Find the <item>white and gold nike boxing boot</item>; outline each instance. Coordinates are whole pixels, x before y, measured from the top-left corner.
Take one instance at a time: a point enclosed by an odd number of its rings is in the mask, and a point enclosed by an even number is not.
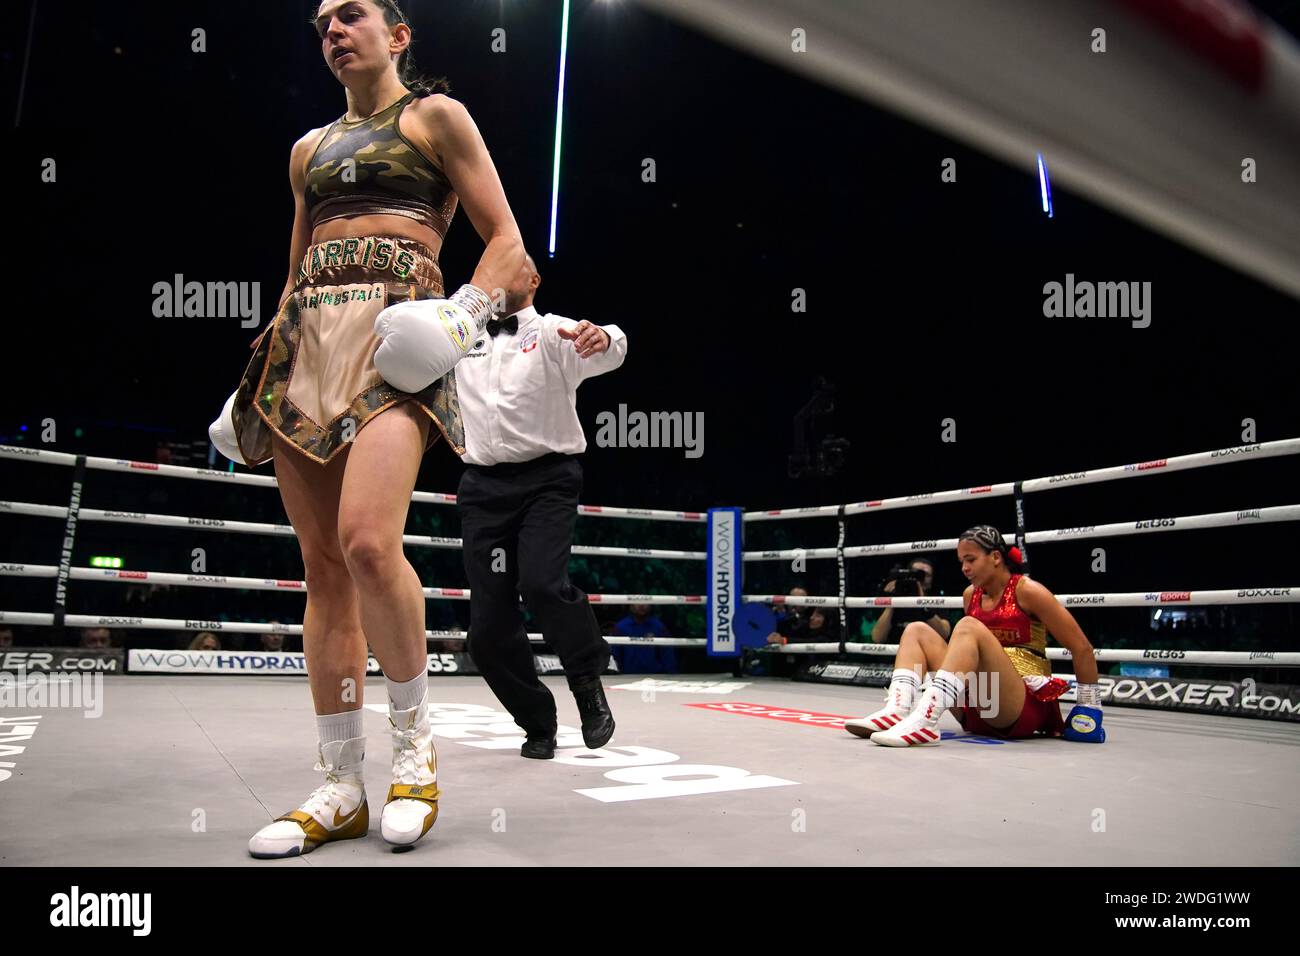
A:
[[[254,858],[265,859],[291,857],[310,852],[325,842],[364,837],[368,831],[369,817],[362,773],[364,759],[365,737],[321,744],[320,759],[315,769],[326,774],[326,782],[315,790],[298,808],[282,816],[256,833],[249,841],[249,852]]]
[[[381,817],[381,832],[385,841],[396,846],[408,846],[415,843],[433,826],[438,814],[437,757],[433,744],[428,712],[427,697],[422,697],[416,707],[409,710],[397,710],[390,707],[390,723],[393,729],[393,779]]]

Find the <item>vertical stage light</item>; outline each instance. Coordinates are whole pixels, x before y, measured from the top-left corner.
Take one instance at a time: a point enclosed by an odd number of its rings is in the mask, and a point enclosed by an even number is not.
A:
[[[563,110],[567,57],[567,48],[570,5],[570,0],[564,0],[562,18],[559,80],[557,94],[551,213],[551,224],[548,251],[550,257],[554,257],[556,246],[561,149],[563,122]]]

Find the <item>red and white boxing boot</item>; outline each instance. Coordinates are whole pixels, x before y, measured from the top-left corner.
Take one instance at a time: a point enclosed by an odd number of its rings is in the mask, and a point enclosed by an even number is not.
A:
[[[892,675],[884,707],[862,718],[846,721],[844,726],[847,731],[859,737],[869,738],[875,733],[888,730],[906,718],[913,708],[919,687],[919,678],[915,671],[904,668],[896,668]]]
[[[946,671],[940,671],[935,674],[913,712],[887,730],[874,733],[870,738],[874,744],[891,747],[932,746],[940,744],[941,736],[938,725],[942,715],[960,699],[963,691],[963,682],[956,674]]]

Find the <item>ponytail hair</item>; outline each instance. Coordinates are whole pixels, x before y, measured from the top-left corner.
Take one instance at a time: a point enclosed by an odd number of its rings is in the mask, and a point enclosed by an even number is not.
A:
[[[429,78],[420,73],[415,65],[410,44],[402,53],[397,61],[397,73],[402,84],[419,98],[439,93],[450,93],[451,87],[446,77]],[[409,26],[409,22],[395,0],[372,0],[383,12],[386,24],[390,27],[405,23]]]
[[[1023,556],[1019,548],[1015,546],[1008,547],[1000,531],[990,525],[977,525],[962,533],[958,541],[970,541],[987,553],[999,552],[1002,556],[1003,561],[1011,572],[1018,573],[1023,571],[1024,563]]]

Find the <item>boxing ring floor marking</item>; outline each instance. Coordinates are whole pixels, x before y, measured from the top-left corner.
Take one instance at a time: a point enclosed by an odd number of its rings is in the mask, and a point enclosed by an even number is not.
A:
[[[313,771],[315,739],[307,686],[301,678],[106,676],[101,718],[87,719],[74,709],[3,710],[0,716],[42,715],[0,790],[0,865],[174,866],[711,865],[1296,865],[1300,860],[1300,724],[1116,707],[1106,709],[1107,743],[1098,747],[1045,739],[986,744],[966,739],[949,715],[942,728],[959,734],[936,748],[892,751],[833,728],[687,705],[738,701],[786,710],[857,716],[880,705],[883,690],[751,677],[734,693],[608,692],[619,725],[611,747],[647,748],[634,753],[659,764],[614,768],[522,759],[516,748],[492,749],[437,737],[442,795],[440,821],[413,852],[395,854],[381,841],[378,818],[388,781],[389,738],[383,713],[365,712],[371,835],[286,861],[254,861],[246,855],[247,838],[260,826],[299,803],[322,778]],[[667,753],[678,764],[726,767],[781,781],[752,789],[606,802],[579,793],[653,778]],[[432,676],[430,702],[500,709],[483,682],[473,678]],[[558,701],[560,723],[577,727],[577,712],[562,678],[544,678]],[[385,703],[382,680],[369,680],[367,702]],[[643,678],[610,676],[608,687]]]

